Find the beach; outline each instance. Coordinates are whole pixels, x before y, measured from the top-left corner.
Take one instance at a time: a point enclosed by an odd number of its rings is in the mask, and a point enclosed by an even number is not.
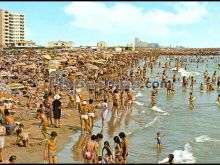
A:
[[[218,91],[216,81],[213,85],[215,90],[203,93],[198,89],[201,82],[205,84],[203,75],[206,69],[209,75],[215,71],[218,76],[219,69],[217,69],[219,60],[217,55],[209,55],[181,56],[188,53],[188,51],[175,50],[172,56],[162,55],[166,50],[153,50],[125,51],[118,53],[113,51],[97,52],[91,55],[91,51],[47,50],[26,50],[18,52],[10,50],[2,52],[3,57],[1,60],[2,67],[1,78],[1,100],[7,104],[7,100],[12,100],[15,107],[10,108],[10,112],[16,122],[24,123],[24,132],[29,134],[29,147],[20,147],[14,144],[17,138],[14,134],[5,136],[5,146],[3,150],[3,158],[6,159],[13,154],[17,156],[16,163],[38,163],[43,162],[44,158],[45,141],[39,127],[41,121],[37,117],[37,109],[44,109],[39,107],[44,99],[45,92],[47,95],[47,88],[53,92],[53,96],[60,95],[62,104],[62,115],[60,128],[55,128],[51,125],[48,132],[55,131],[58,133],[57,140],[57,145],[58,159],[59,163],[83,163],[82,153],[82,149],[92,134],[103,133],[103,138],[100,149],[104,140],[108,140],[111,146],[114,146],[113,137],[124,131],[129,141],[129,150],[128,163],[138,163],[149,162],[157,163],[165,160],[169,153],[174,153],[176,162],[182,163],[213,162],[218,161],[215,159],[203,159],[202,155],[208,150],[209,146],[203,150],[205,152],[198,152],[199,148],[198,144],[209,142],[218,142],[219,137],[215,132],[216,128],[212,122],[217,120],[218,116],[219,106],[215,104]],[[80,102],[88,103],[91,98],[98,103],[98,107],[95,107],[95,113],[96,119],[92,133],[83,134],[83,129],[80,124],[80,115],[76,107],[76,93],[80,94]],[[129,91],[133,97],[132,110],[113,110],[114,106],[114,93],[118,93],[112,87],[125,92],[122,96],[126,99]],[[167,95],[167,89],[161,81],[161,77],[166,71],[166,83],[175,73],[176,79],[173,94]],[[102,130],[101,115],[101,103],[107,98],[108,100],[108,106],[111,111],[107,116],[104,127]],[[161,153],[157,153],[156,143],[154,138],[157,131],[159,131],[166,135],[162,141],[164,147]],[[182,81],[183,76],[188,77],[187,81],[191,81],[192,74],[195,79],[194,88],[187,86],[183,92]],[[156,82],[159,95],[156,95],[156,105],[152,107],[152,82]],[[188,100],[188,94],[191,90],[196,97],[195,108],[190,107]],[[216,120],[211,121],[207,116],[213,115],[214,112]],[[4,120],[4,112],[6,108],[1,104],[1,110]],[[31,96],[32,101],[29,105],[27,94]],[[70,95],[73,98],[72,103],[75,105],[70,106]],[[15,90],[25,93],[14,94]],[[193,50],[192,54],[202,50]],[[213,50],[211,54],[215,54],[217,50]],[[205,125],[200,124],[203,119],[202,123],[210,123]],[[214,150],[218,151],[218,144]],[[174,54],[178,53],[182,54],[179,56]],[[211,107],[213,111],[207,111]],[[128,90],[124,89],[131,85]],[[111,92],[106,92],[108,88]],[[204,52],[208,51],[204,48]],[[146,73],[148,80],[145,76]]]

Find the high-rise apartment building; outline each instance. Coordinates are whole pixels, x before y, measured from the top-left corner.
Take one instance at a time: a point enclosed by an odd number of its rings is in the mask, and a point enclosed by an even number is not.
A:
[[[24,31],[24,15],[22,14],[13,13],[6,10],[0,9],[0,47],[7,47],[16,43],[16,42],[23,41],[24,41],[25,34]]]
[[[141,41],[139,38],[135,38],[135,43],[134,44],[136,48],[144,48],[148,47],[148,43],[146,42]]]

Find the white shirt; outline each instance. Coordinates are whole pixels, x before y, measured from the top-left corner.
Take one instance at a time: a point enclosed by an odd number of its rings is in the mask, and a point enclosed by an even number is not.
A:
[[[103,102],[102,105],[102,110],[105,111],[107,110],[107,103]]]

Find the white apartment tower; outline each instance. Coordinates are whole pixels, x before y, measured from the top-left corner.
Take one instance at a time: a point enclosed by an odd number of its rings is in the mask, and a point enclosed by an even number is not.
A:
[[[24,34],[25,36],[24,29],[24,15],[22,14],[13,13],[6,10],[0,9],[0,48],[3,47],[7,47],[20,41],[24,41]]]

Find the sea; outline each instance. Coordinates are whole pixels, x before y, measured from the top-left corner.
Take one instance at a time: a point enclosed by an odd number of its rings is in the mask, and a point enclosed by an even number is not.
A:
[[[205,91],[201,93],[199,90],[199,86],[202,82],[206,90],[206,87],[203,74],[206,69],[211,77],[215,70],[218,78],[220,74],[218,67],[219,57],[205,56],[201,56],[205,63],[198,63],[198,68],[196,62],[185,62],[187,71],[177,72],[176,75],[180,80],[175,83],[175,92],[172,96],[167,96],[166,88],[159,88],[157,106],[152,109],[149,105],[151,101],[151,88],[135,89],[132,92],[135,97],[134,105],[132,111],[126,113],[122,116],[120,118],[109,113],[107,119],[103,132],[103,136],[102,145],[105,141],[109,141],[112,148],[114,148],[113,137],[117,135],[121,132],[125,132],[128,138],[129,144],[129,152],[127,160],[127,163],[163,163],[167,161],[168,154],[173,153],[175,163],[216,163],[220,162],[220,119],[220,106],[216,102],[219,91],[217,90],[210,92]],[[71,136],[71,143],[67,144],[63,150],[59,152],[58,157],[60,163],[83,163],[82,154],[82,149],[89,137],[81,134],[79,130],[78,132]],[[192,95],[196,96],[195,105],[194,109],[190,108],[188,100],[189,96],[190,88],[183,92],[181,87],[182,75],[193,74],[196,81]],[[157,78],[157,73],[162,74],[163,68],[156,65],[152,73],[148,68],[147,75],[151,81],[156,81],[160,82],[162,78]],[[160,152],[157,149],[157,144],[155,139],[157,131],[164,135],[161,139],[163,147]],[[166,69],[166,74],[172,79],[174,67],[176,62],[172,60],[171,65],[171,69]],[[101,122],[100,120],[95,123],[94,132],[95,134],[101,131]],[[162,62],[169,61],[169,56],[161,56],[158,60]],[[185,56],[188,60],[195,59],[197,56]],[[144,62],[141,60],[138,66],[143,66]],[[99,110],[97,110],[97,115],[101,115]]]

